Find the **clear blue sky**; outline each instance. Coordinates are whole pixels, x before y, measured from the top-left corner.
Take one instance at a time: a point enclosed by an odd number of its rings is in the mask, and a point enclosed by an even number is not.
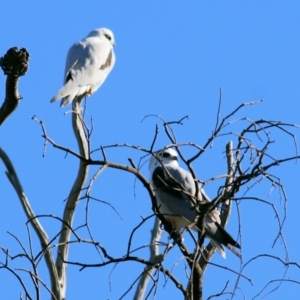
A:
[[[7,152],[14,164],[26,193],[36,214],[50,214],[61,216],[64,203],[76,174],[79,161],[48,145],[46,157],[42,157],[44,143],[40,126],[29,118],[35,115],[44,121],[48,134],[59,144],[77,150],[71,127],[69,107],[61,109],[58,103],[48,103],[62,85],[66,54],[71,44],[86,36],[93,28],[106,27],[114,31],[116,42],[116,65],[101,89],[87,100],[87,117],[93,117],[94,132],[92,138],[92,148],[119,143],[127,143],[147,147],[151,145],[157,119],[150,118],[141,123],[142,118],[149,114],[158,114],[170,121],[189,115],[185,125],[174,127],[179,141],[204,144],[214,128],[220,87],[223,93],[222,117],[242,103],[262,99],[262,104],[244,109],[236,116],[257,119],[281,120],[291,123],[300,123],[300,34],[300,1],[178,1],[1,1],[0,56],[13,46],[26,47],[31,55],[29,71],[20,81],[19,90],[23,98],[19,107],[0,129],[0,146]],[[113,257],[125,255],[129,234],[141,219],[151,214],[151,202],[142,186],[138,183],[134,194],[134,177],[109,169],[101,175],[93,189],[93,196],[112,203],[122,216],[123,221],[107,206],[94,202],[90,206],[90,224],[96,240],[105,245]],[[138,263],[119,264],[113,271],[112,266],[81,271],[76,267],[68,266],[67,299],[118,299],[144,268]],[[272,248],[277,232],[275,215],[271,208],[258,203],[248,201],[241,205],[242,235],[242,253],[245,262],[255,255],[267,253],[284,257],[284,249],[280,241]],[[12,255],[21,251],[16,241],[6,231],[13,232],[28,247],[26,219],[15,193],[4,175],[4,165],[0,162],[0,246],[10,249]],[[291,261],[300,263],[299,240],[300,217],[299,186],[299,166],[293,162],[276,168],[276,174],[281,177],[288,196],[287,220],[283,230]],[[258,260],[245,269],[243,274],[252,279],[253,285],[241,278],[235,299],[252,299],[269,280],[282,278],[285,270],[282,264],[266,258]],[[194,164],[197,174],[203,181],[227,171],[223,152],[230,136],[221,139]],[[219,267],[209,266],[204,281],[204,298],[220,292],[229,279],[229,291],[235,285],[237,276]],[[13,276],[5,270],[0,270],[0,299],[17,299],[22,290]],[[266,182],[254,188],[250,195],[265,199],[275,204],[282,218],[285,208],[276,188],[270,196],[271,184]],[[94,263],[101,261],[91,248],[81,245],[71,245],[69,260]],[[270,150],[279,158],[295,154],[292,140],[281,134],[272,137],[278,141]],[[300,285],[284,282],[277,291],[263,299],[298,299],[300,291]],[[164,278],[161,274],[156,299],[182,299],[181,293],[176,290],[170,281],[164,286]],[[173,271],[180,280],[185,281],[184,265],[179,252],[175,248],[163,264],[170,268],[179,261]],[[136,163],[142,154],[124,149],[113,149],[107,152],[109,160],[125,163],[130,156]],[[238,259],[228,252],[226,261],[216,253],[213,262],[237,271],[240,267]],[[148,244],[151,219],[138,233],[134,241],[136,247]],[[51,237],[59,230],[60,224],[54,220],[40,219]],[[234,209],[227,229],[235,238],[238,233],[237,213]],[[85,217],[85,202],[81,202],[75,217],[75,226],[82,225]],[[300,270],[291,266],[284,277],[300,281]],[[222,181],[207,184],[206,190],[211,197],[215,196]],[[167,141],[161,125],[156,149],[165,145]],[[19,259],[11,263],[13,267],[29,268],[28,264]],[[48,276],[42,261],[39,274],[48,283]],[[4,98],[5,75],[0,75],[0,87]],[[255,299],[260,299],[277,285],[273,284]],[[39,251],[39,245],[32,232],[35,253]],[[145,248],[137,254],[147,259],[149,254]],[[147,163],[142,172],[148,177]],[[93,158],[101,159],[99,151]],[[86,230],[79,233],[87,237]],[[238,126],[227,131],[239,130]],[[91,167],[91,174],[98,169]],[[44,299],[50,298],[43,291]],[[132,299],[131,293],[124,299]]]

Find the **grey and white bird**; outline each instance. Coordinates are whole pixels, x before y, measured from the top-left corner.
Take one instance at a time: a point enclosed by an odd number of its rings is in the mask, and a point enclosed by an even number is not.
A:
[[[202,202],[206,203],[210,200],[199,184],[198,186],[198,196],[194,197],[196,193],[196,184],[198,184],[193,178],[191,174],[179,166],[178,159],[178,153],[174,150],[170,148],[155,153],[151,158],[149,164],[150,178],[150,182],[155,193],[158,207],[160,212],[172,226],[173,229],[179,233],[181,229],[186,227],[194,223],[192,230],[198,230],[196,219],[200,213],[199,209],[202,207],[196,204]],[[225,246],[241,259],[241,254],[235,248],[241,248],[239,244],[225,230],[220,224],[221,223],[219,210],[216,208],[207,214],[204,220],[205,235],[210,239],[212,243],[225,259],[225,251],[222,245]]]
[[[64,77],[64,86],[59,91],[51,100],[52,103],[62,98],[61,106],[65,106],[73,101],[75,97],[83,95],[88,96],[94,93],[103,83],[115,64],[115,55],[113,49],[115,45],[115,41],[114,36],[111,30],[104,28],[96,29],[90,32],[87,37],[73,45],[69,50],[67,56]]]

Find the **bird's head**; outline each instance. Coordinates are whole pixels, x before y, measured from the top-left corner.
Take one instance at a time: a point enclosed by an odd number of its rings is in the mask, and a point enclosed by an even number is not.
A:
[[[152,156],[149,163],[149,169],[150,171],[154,169],[155,167],[160,165],[161,164],[159,161],[159,160],[166,166],[170,166],[177,167],[178,165],[178,153],[173,149],[170,148],[166,149],[155,152],[155,155]],[[158,160],[157,158],[158,156]]]
[[[91,31],[87,37],[98,37],[104,41],[106,40],[107,41],[114,47],[115,45],[115,39],[112,31],[106,28],[98,28],[100,29],[96,29],[92,31]]]

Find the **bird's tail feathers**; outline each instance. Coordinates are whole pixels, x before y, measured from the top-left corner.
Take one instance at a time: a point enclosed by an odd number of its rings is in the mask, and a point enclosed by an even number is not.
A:
[[[235,255],[241,259],[242,259],[242,255],[235,249],[235,247],[230,244],[227,244],[227,248],[232,251]]]
[[[234,240],[231,236],[219,223],[215,222],[216,226],[217,226],[218,230],[222,235],[227,242],[227,243],[232,245],[233,246],[238,248],[241,249],[241,247],[238,242]]]
[[[59,100],[58,95],[54,96],[50,101],[52,103],[58,100]]]
[[[212,244],[216,247],[217,250],[224,259],[226,259],[226,253],[223,247],[220,243],[215,240],[211,238],[210,240]]]
[[[230,250],[237,256],[240,258],[242,258],[241,254],[234,248],[238,248],[240,249],[241,247],[238,242],[235,241],[230,235],[219,223],[215,222],[217,229],[213,234],[208,232],[207,233],[213,244],[224,258],[225,258],[225,252],[223,246],[222,248],[222,244],[228,248]]]
[[[73,81],[68,81],[50,101],[51,103],[56,101],[60,99],[67,98],[71,98],[71,99],[68,103],[68,100],[64,102],[67,104],[61,104],[61,106],[65,106],[66,105],[73,100],[77,93],[77,89],[73,87],[75,86],[74,85]],[[75,90],[76,92],[73,91]],[[63,102],[65,101],[61,101]]]
[[[50,103],[57,101],[57,100],[62,99],[61,104],[60,106],[63,107],[67,105],[72,102],[77,95],[77,91],[72,93],[66,94],[68,93],[64,93],[64,91],[59,91],[59,93],[51,99]]]
[[[74,95],[70,95],[65,97],[64,97],[61,102],[60,106],[63,107],[67,105],[73,101],[75,96]]]
[[[67,96],[66,92],[65,94],[63,88],[49,101],[52,103],[56,101],[65,97],[66,96]]]

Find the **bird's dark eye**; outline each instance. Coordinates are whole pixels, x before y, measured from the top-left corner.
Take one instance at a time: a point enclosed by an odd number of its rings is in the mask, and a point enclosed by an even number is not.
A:
[[[161,154],[163,155],[161,156],[166,157],[170,157],[170,154],[166,152],[165,152]]]
[[[109,34],[104,34],[107,39],[111,41],[111,36],[107,35]]]

